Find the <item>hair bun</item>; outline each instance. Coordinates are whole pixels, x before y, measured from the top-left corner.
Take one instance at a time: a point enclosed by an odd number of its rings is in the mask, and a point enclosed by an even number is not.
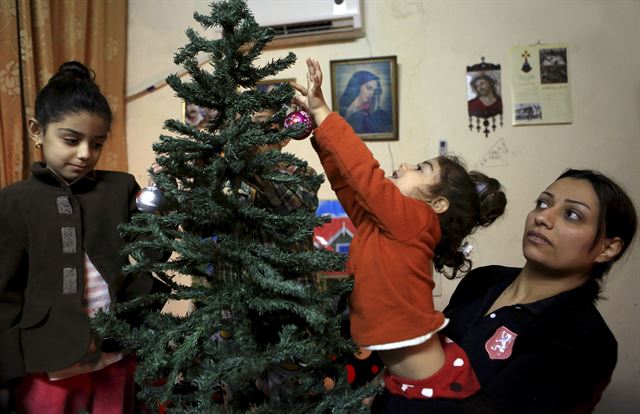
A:
[[[475,184],[479,202],[479,209],[478,226],[485,227],[492,223],[503,214],[507,203],[506,195],[502,190],[500,182],[477,171],[470,171],[469,175]]]
[[[78,80],[93,81],[95,77],[94,73],[84,65],[82,63],[75,61],[69,61],[62,64],[59,68],[57,73],[50,80],[66,79],[73,80]]]

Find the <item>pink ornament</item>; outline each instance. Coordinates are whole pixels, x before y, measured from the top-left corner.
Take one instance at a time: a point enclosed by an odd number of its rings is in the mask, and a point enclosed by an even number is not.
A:
[[[313,121],[310,115],[304,111],[295,111],[286,116],[284,123],[284,128],[289,128],[296,125],[303,125],[304,129],[300,133],[299,135],[291,138],[298,140],[302,140],[308,137],[311,133],[313,129]]]

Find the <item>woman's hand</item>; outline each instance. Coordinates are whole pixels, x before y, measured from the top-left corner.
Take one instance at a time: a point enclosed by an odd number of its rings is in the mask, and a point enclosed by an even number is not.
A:
[[[355,113],[359,112],[366,103],[366,99],[359,95],[353,101],[348,108],[344,116],[344,118],[348,120],[350,116],[354,114]]]
[[[306,100],[298,96],[293,98],[293,102],[301,107],[313,116],[316,125],[320,125],[331,112],[331,110],[326,103],[321,87],[322,83],[322,72],[318,61],[310,58],[306,60],[308,70],[307,77],[307,88],[295,82],[291,83],[292,87],[298,91]]]

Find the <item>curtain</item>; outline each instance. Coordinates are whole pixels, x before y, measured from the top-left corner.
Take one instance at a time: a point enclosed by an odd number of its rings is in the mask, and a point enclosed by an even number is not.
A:
[[[96,72],[96,81],[109,102],[115,116],[110,137],[106,142],[97,169],[127,171],[127,162],[125,128],[125,95],[127,0],[0,0],[0,144],[0,187],[26,178],[32,161],[40,159],[40,151],[34,148],[26,133],[26,118],[34,115],[34,104],[37,93],[65,61],[78,60]]]
[[[19,180],[23,177],[23,149],[24,140],[21,114],[22,108],[22,96],[20,84],[20,54],[18,38],[17,7],[15,1],[5,0],[0,0],[0,145],[0,187]]]

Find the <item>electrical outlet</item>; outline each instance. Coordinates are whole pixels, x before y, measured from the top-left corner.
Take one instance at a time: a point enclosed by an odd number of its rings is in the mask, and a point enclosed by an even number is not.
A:
[[[438,152],[439,156],[443,156],[447,155],[448,151],[448,144],[446,140],[440,140],[439,143]]]

